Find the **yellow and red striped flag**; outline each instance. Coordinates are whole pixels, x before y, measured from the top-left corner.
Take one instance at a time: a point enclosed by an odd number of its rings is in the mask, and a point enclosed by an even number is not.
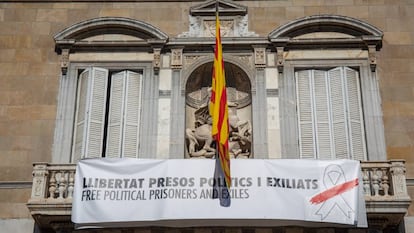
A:
[[[228,111],[225,76],[220,30],[220,24],[218,12],[216,8],[216,30],[215,53],[212,78],[212,90],[210,102],[210,113],[212,117],[212,135],[216,142],[218,150],[218,156],[222,171],[224,175],[227,188],[230,188],[231,184],[230,167],[230,159],[228,142],[229,134]]]

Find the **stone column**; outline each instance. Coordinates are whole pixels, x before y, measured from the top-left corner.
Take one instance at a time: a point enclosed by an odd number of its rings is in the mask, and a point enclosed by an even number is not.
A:
[[[180,159],[184,158],[184,141],[185,119],[185,95],[184,90],[181,90],[181,75],[183,60],[183,48],[175,48],[171,50],[171,57],[172,79],[171,90],[171,115],[170,144],[170,158]]]
[[[158,113],[158,103],[159,93],[158,89],[159,85],[160,54],[160,48],[154,48],[153,52],[154,56],[152,67],[152,69],[144,70],[143,79],[142,102],[142,110],[146,112],[142,115],[141,124],[140,141],[139,158],[155,158],[157,150],[157,126],[158,122],[153,119],[157,119]]]
[[[255,93],[252,93],[253,121],[253,152],[255,158],[264,159],[268,158],[267,133],[267,116],[266,112],[267,107],[266,96],[265,72],[266,62],[266,52],[265,47],[261,46],[254,46],[255,72],[256,78],[255,76],[256,86]]]

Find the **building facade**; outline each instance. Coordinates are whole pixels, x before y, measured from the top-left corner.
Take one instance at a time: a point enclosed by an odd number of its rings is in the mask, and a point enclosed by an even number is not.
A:
[[[0,140],[0,149],[4,160],[0,174],[0,232],[72,232],[73,226],[70,220],[75,164],[79,159],[101,157],[125,157],[159,159],[209,159],[214,153],[212,149],[207,108],[215,41],[215,1],[48,1],[13,0],[0,3]],[[414,231],[409,194],[413,192],[413,165],[411,155],[414,151],[414,108],[413,56],[414,48],[414,3],[407,1],[307,1],[285,0],[266,1],[220,0],[219,4],[231,131],[230,154],[235,159],[353,159],[361,161],[369,229],[302,228],[297,226],[266,228],[227,227],[197,228],[139,228],[109,229],[102,232],[178,231],[193,232],[409,232]]]

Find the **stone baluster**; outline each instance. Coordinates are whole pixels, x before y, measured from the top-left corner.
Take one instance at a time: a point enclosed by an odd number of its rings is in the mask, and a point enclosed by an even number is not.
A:
[[[373,168],[372,171],[371,175],[372,183],[372,187],[374,192],[374,196],[379,196],[379,187],[380,189],[379,181],[379,177],[377,172],[377,168]]]
[[[51,171],[51,173],[49,181],[49,199],[54,199],[55,197],[55,192],[57,189],[57,184],[55,176],[56,176],[56,171]]]
[[[371,196],[371,187],[370,183],[369,170],[365,168],[363,170],[362,168],[363,178],[363,185],[364,195],[369,196]]]
[[[58,187],[59,187],[58,190],[59,194],[58,199],[63,199],[66,191],[66,172],[62,171],[61,173],[60,171],[60,177]]]
[[[384,167],[382,167],[381,170],[382,174],[381,183],[381,187],[384,193],[384,196],[388,196],[389,194],[389,183],[388,172],[388,168]]]
[[[75,171],[69,171],[69,175],[67,176],[69,176],[68,187],[67,192],[68,190],[67,197],[69,199],[71,199],[73,197],[74,183],[74,177]]]
[[[49,172],[47,170],[47,164],[45,163],[36,163],[35,165],[34,163],[33,176],[33,184],[31,196],[31,199],[42,199],[46,198],[47,190],[48,192],[47,181]]]

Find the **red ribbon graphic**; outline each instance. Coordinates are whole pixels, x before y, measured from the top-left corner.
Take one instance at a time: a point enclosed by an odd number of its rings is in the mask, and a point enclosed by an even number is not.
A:
[[[355,179],[338,185],[337,185],[322,192],[318,194],[311,198],[310,202],[313,204],[319,204],[326,201],[327,200],[343,193],[357,186],[358,186],[358,178]]]

